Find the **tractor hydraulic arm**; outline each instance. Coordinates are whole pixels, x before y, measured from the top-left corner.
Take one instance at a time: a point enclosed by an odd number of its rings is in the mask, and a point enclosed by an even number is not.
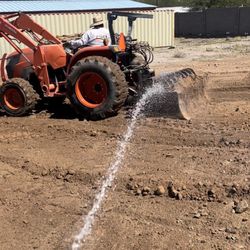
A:
[[[15,44],[9,37],[10,36],[21,42],[30,48],[34,50],[36,49],[36,43],[33,41],[28,37],[23,34],[21,30],[20,30],[12,24],[4,17],[0,17],[0,36],[4,37],[14,48],[16,50],[20,53],[20,50]]]
[[[20,29],[31,31],[35,33],[40,35],[43,38],[51,42],[56,44],[60,44],[62,42],[54,36],[43,27],[41,26],[33,20],[27,15],[23,13],[19,13],[17,18],[11,22],[16,27]]]
[[[0,17],[0,36],[4,37],[12,46],[17,51],[21,54],[21,51],[12,40],[9,36],[13,37],[14,39],[19,41],[19,42],[24,44],[28,47],[35,51],[37,48],[37,42],[41,42],[44,39],[54,44],[61,44],[61,41],[58,39],[45,29],[34,21],[27,15],[23,13],[16,13],[18,14],[13,14],[8,16],[2,17]],[[25,35],[24,31],[35,33],[41,36],[41,40],[40,38],[39,41],[34,41],[31,39],[26,35]]]
[[[50,78],[49,80],[47,65],[50,65],[56,69],[65,66],[66,62],[66,55],[62,45],[61,41],[54,36],[44,28],[34,21],[27,15],[23,13],[16,13],[6,16],[0,16],[0,36],[6,39],[10,44],[32,67],[36,73],[39,80],[42,88],[45,86],[49,95]],[[33,51],[33,55],[32,59],[28,58],[24,50],[23,50],[13,41],[16,41],[25,45]],[[3,59],[0,64],[1,65],[0,70],[1,68],[2,81],[8,77],[4,73],[6,55],[4,55]]]

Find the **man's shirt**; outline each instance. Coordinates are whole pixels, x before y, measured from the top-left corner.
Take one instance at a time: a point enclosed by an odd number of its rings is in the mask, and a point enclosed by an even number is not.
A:
[[[83,35],[80,39],[71,41],[70,43],[73,49],[75,49],[79,47],[84,45],[93,46],[103,46],[104,44],[104,42],[105,38],[108,42],[108,45],[110,45],[111,41],[109,30],[103,27],[101,28],[95,29],[91,29],[85,32]]]

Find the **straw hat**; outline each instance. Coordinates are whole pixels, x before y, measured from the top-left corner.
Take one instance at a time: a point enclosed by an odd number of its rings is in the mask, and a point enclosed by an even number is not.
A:
[[[93,18],[93,23],[89,26],[92,28],[99,25],[104,24],[103,20],[101,15],[99,15],[94,17]]]

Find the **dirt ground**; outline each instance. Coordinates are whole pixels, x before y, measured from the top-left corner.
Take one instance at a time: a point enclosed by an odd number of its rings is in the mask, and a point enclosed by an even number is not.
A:
[[[250,154],[250,38],[236,38],[232,39],[177,39],[175,49],[155,49],[155,60],[152,66],[157,73],[191,67],[200,75],[207,74],[207,102],[198,109],[191,121],[172,119],[165,117],[141,117],[132,140],[129,144],[124,162],[95,222],[92,233],[84,244],[82,249],[239,249],[249,249],[250,241]],[[0,117],[0,249],[70,249],[73,237],[83,225],[81,217],[87,214],[93,203],[94,196],[98,191],[104,175],[115,154],[116,148],[129,122],[129,116],[126,110],[122,110],[118,116],[98,122],[79,121],[72,113],[66,104],[58,114],[43,112],[23,118]]]

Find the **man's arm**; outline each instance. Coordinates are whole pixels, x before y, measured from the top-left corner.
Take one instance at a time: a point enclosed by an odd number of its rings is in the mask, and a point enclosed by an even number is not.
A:
[[[85,32],[80,39],[70,41],[70,44],[73,49],[75,49],[84,45],[88,44],[89,40],[89,37],[88,32]]]

